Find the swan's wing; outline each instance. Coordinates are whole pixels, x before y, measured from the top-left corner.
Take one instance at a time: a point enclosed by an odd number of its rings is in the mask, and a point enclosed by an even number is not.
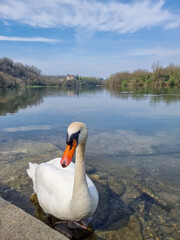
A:
[[[54,165],[49,163],[42,163],[37,167],[36,172],[36,180],[35,178],[38,199],[41,206],[46,213],[56,214],[57,209],[58,210],[63,212],[67,207],[72,197],[73,188],[74,176],[74,171],[72,166],[70,169],[66,168],[67,169],[63,168],[62,169],[58,168]],[[60,210],[59,206],[61,206]]]
[[[46,163],[42,163],[37,167],[36,172],[36,178],[35,180],[38,193],[46,192],[46,194],[51,195],[53,195],[60,200],[61,197],[66,198],[67,195],[67,198],[71,197],[73,188],[75,169],[73,166],[66,168],[62,168],[61,165],[58,169],[54,164]]]

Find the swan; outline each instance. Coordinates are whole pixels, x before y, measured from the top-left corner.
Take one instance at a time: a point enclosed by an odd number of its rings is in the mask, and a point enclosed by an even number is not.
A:
[[[76,222],[91,217],[95,212],[98,205],[99,198],[97,190],[94,184],[89,177],[85,174],[85,148],[88,135],[88,131],[86,125],[81,122],[72,122],[67,129],[66,148],[62,158],[56,158],[44,163],[38,164],[33,163],[29,163],[29,169],[27,169],[27,173],[33,182],[33,187],[34,191],[37,195],[38,200],[40,205],[46,214],[50,214],[61,220],[66,220]],[[71,161],[75,152],[76,150],[75,164]]]

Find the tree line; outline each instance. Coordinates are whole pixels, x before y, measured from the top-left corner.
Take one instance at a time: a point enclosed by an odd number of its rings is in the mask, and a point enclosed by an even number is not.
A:
[[[173,64],[168,64],[170,65],[166,67],[160,66],[162,65],[158,62],[157,62],[152,65],[152,72],[150,72],[146,70],[138,70],[132,72],[132,73],[125,71],[127,72],[120,72],[113,74],[108,78],[106,82],[106,86],[115,88],[118,87],[132,87],[151,86],[155,87],[174,86],[180,86],[180,66],[177,66]]]
[[[33,66],[24,65],[21,63],[14,62],[14,61],[6,57],[0,59],[0,88],[16,87],[27,86],[27,85],[32,86],[65,86],[98,85],[102,85],[103,83],[102,79],[100,79],[93,77],[81,77],[77,75],[79,77],[75,79],[77,80],[66,80],[66,76],[57,76],[43,75],[39,69],[37,67]]]

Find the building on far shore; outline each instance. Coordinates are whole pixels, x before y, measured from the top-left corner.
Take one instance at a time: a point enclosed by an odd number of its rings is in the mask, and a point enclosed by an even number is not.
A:
[[[76,80],[76,76],[72,75],[67,75],[67,80]]]

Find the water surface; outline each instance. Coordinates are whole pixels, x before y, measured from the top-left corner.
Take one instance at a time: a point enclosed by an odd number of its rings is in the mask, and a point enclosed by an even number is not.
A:
[[[102,194],[100,209],[95,218],[100,220],[94,224],[97,235],[104,239],[121,239],[126,235],[126,239],[179,239],[179,226],[180,216],[179,207],[180,191],[179,187],[180,175],[180,90],[175,88],[168,89],[137,89],[112,91],[99,88],[95,89],[67,89],[45,88],[0,89],[0,149],[1,183],[0,192],[3,197],[23,208],[28,212],[34,215],[34,208],[29,201],[29,197],[32,192],[32,185],[26,174],[25,170],[28,166],[28,160],[41,162],[51,157],[56,157],[65,147],[66,128],[73,121],[84,121],[88,127],[89,133],[86,154],[87,165],[91,167],[90,175],[96,182]],[[108,201],[103,203],[104,193]],[[136,238],[132,237],[136,228]],[[108,212],[109,220],[104,218]],[[125,209],[124,213],[121,209]]]

